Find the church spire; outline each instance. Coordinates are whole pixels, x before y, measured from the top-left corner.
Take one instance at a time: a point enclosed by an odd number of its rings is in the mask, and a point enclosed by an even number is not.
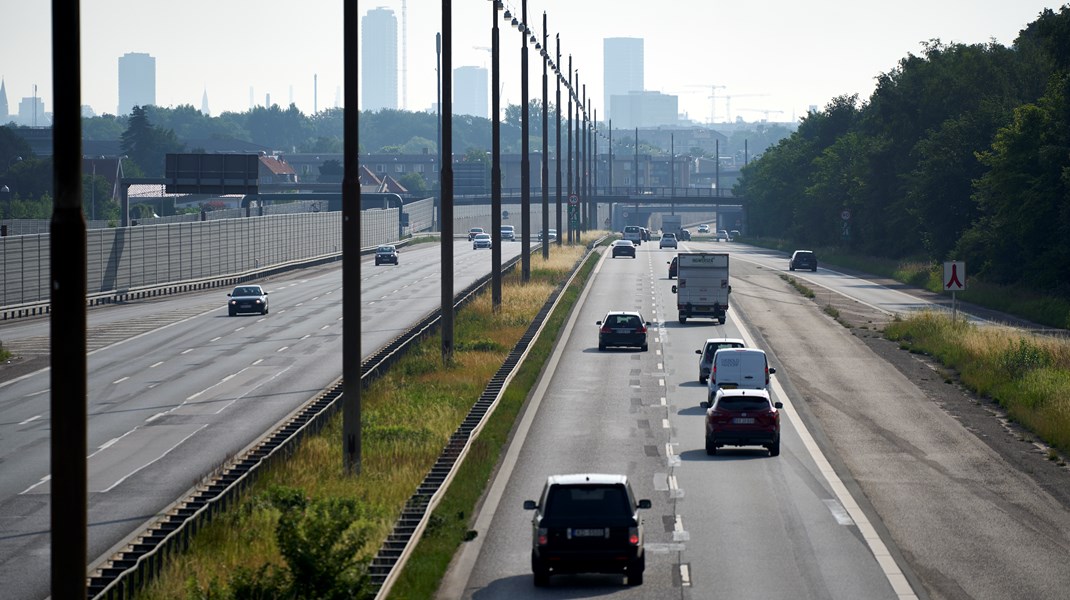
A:
[[[8,123],[9,112],[9,108],[4,80],[0,77],[0,125]]]
[[[205,87],[202,97],[201,108],[200,112],[206,116],[210,116],[210,112],[208,102],[208,98],[206,89]]]

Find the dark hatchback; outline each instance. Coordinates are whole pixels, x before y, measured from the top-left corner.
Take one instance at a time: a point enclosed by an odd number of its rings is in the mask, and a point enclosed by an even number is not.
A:
[[[668,278],[672,279],[678,276],[678,256],[674,256],[672,260],[667,264],[669,264],[668,271]]]
[[[637,511],[651,508],[650,500],[636,500],[627,478],[622,475],[597,474],[551,475],[547,480],[538,503],[532,500],[525,500],[524,509],[536,511],[532,520],[533,536],[531,558],[535,586],[548,586],[551,575],[567,573],[619,573],[627,576],[627,585],[642,585],[645,563],[643,522]]]
[[[625,256],[633,258],[636,258],[636,246],[629,240],[617,240],[612,243],[611,257],[615,258],[619,256]]]
[[[796,250],[792,255],[789,261],[789,270],[794,271],[798,269],[808,269],[816,272],[818,265],[816,256],[812,251],[806,250]]]
[[[240,313],[258,313],[264,315],[268,314],[269,310],[268,299],[268,292],[258,285],[245,285],[236,287],[229,295],[228,310],[230,316],[235,316]]]
[[[603,320],[595,322],[599,327],[599,351],[604,350],[609,347],[639,347],[643,351],[648,351],[647,329],[650,325],[638,312],[610,311]]]

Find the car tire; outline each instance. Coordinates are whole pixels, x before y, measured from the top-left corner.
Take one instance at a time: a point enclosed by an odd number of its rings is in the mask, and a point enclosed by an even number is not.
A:
[[[780,456],[780,442],[779,437],[777,440],[768,446],[769,454],[771,457]]]
[[[643,344],[641,347],[641,351],[645,352],[648,351],[648,344]]]
[[[643,584],[643,574],[645,565],[643,564],[646,560],[636,561],[636,565],[630,565],[628,569],[628,573],[626,574],[628,586],[638,586]]]
[[[720,325],[724,325],[726,322],[726,317],[719,317],[718,320]]]
[[[795,267],[793,265],[789,265],[789,271],[795,271]]]
[[[262,315],[267,315],[269,311],[268,307],[265,307],[261,312]]]
[[[815,265],[811,270],[812,272],[816,272],[817,271],[817,267]]]
[[[603,344],[599,344],[598,348],[600,352],[601,351],[604,351],[606,348],[607,347]]]
[[[681,324],[685,324],[687,321],[687,317],[681,316],[678,319]]]
[[[702,384],[707,384],[707,378],[701,377],[699,379],[699,383]]]
[[[712,456],[716,455],[717,451],[717,447],[712,441],[712,440],[707,437],[705,443],[705,451],[708,456]]]
[[[230,310],[229,312],[229,316],[232,317],[237,316],[237,312],[233,310]]]

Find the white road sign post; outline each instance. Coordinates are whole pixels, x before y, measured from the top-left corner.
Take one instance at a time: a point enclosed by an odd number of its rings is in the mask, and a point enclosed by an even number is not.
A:
[[[944,263],[943,270],[943,289],[951,292],[952,296],[953,316],[953,322],[957,317],[957,309],[956,292],[961,291],[966,289],[966,271],[965,262],[961,261],[949,261]]]

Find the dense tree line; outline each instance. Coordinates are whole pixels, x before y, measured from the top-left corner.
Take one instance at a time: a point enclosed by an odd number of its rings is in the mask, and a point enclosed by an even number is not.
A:
[[[995,283],[1021,284],[1070,294],[1065,275],[1070,269],[1070,7],[1066,5],[1057,12],[1047,9],[1021,33],[1010,48],[994,43],[976,45],[925,43],[920,55],[907,55],[893,70],[879,76],[875,91],[865,103],[852,95],[836,98],[820,111],[807,116],[797,130],[744,169],[736,191],[749,199],[748,222],[752,234],[785,238],[810,246],[841,246],[880,257],[966,260],[971,272]],[[841,215],[846,208],[850,217],[846,231]]]

